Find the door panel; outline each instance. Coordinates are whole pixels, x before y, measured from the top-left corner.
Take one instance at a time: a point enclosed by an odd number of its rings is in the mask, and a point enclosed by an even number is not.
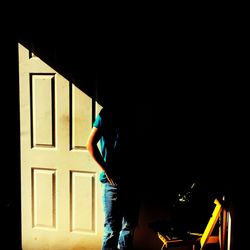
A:
[[[71,249],[100,249],[103,224],[103,218],[101,200],[101,186],[98,179],[100,169],[87,152],[86,143],[95,115],[101,108],[95,101],[36,56],[31,53],[23,45],[19,44],[19,72],[20,106],[20,129],[21,151],[21,189],[22,211],[22,250],[54,249],[52,250]]]

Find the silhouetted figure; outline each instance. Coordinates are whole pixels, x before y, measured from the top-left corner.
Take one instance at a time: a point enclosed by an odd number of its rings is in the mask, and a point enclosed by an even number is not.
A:
[[[139,205],[135,187],[135,178],[133,178],[133,168],[131,159],[133,150],[133,143],[131,143],[132,136],[131,123],[132,119],[129,115],[129,110],[124,109],[117,103],[112,103],[111,105],[107,105],[101,110],[93,124],[93,127],[88,139],[87,148],[93,158],[102,170],[100,177],[100,181],[102,184],[104,216],[104,232],[102,246],[102,250],[125,249],[133,250],[133,244],[134,232],[138,222]],[[97,145],[100,140],[101,151],[100,152]]]

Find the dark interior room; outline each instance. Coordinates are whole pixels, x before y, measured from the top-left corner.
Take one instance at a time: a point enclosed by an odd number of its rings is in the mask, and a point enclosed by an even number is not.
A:
[[[3,140],[1,154],[4,164],[1,185],[2,194],[1,207],[3,218],[3,229],[2,238],[6,249],[21,250],[21,203],[19,89],[18,54],[18,43],[22,44],[85,93],[102,105],[113,95],[117,96],[131,112],[136,152],[131,158],[133,173],[138,181],[138,189],[141,195],[142,207],[139,227],[136,240],[137,249],[161,249],[162,243],[149,226],[151,222],[168,218],[171,205],[179,193],[185,191],[195,182],[205,195],[201,196],[210,199],[225,197],[227,208],[231,216],[231,229],[230,250],[240,250],[242,245],[241,236],[243,232],[243,191],[246,184],[246,178],[239,139],[243,133],[241,123],[242,119],[238,104],[239,94],[235,87],[240,80],[239,70],[237,62],[236,43],[232,42],[232,30],[225,25],[202,17],[202,13],[196,18],[187,14],[181,18],[158,15],[152,16],[149,11],[118,11],[111,16],[92,7],[91,11],[76,8],[60,11],[56,8],[49,12],[35,11],[16,15],[16,20],[2,31],[1,41],[3,73],[1,106],[7,108],[2,110],[2,134]],[[200,199],[192,212],[193,219],[199,221],[207,212]]]

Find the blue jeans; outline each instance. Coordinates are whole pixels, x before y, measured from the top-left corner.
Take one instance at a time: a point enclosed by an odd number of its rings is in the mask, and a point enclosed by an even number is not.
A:
[[[138,222],[139,206],[138,200],[135,194],[136,192],[130,188],[126,188],[122,186],[114,186],[104,182],[103,187],[103,197],[104,219],[104,232],[102,246],[102,250],[114,250],[118,249],[125,250],[129,250],[133,249],[133,242],[134,232]]]

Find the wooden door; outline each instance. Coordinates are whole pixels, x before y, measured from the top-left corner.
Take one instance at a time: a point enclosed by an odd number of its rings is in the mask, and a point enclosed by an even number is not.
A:
[[[21,166],[22,250],[30,250],[49,249],[53,250],[88,249],[101,249],[101,242],[103,222],[101,199],[101,186],[98,178],[100,170],[88,153],[85,146],[88,134],[90,132],[93,120],[99,108],[96,102],[22,45],[19,43],[19,78],[20,100],[20,131],[21,153]]]

